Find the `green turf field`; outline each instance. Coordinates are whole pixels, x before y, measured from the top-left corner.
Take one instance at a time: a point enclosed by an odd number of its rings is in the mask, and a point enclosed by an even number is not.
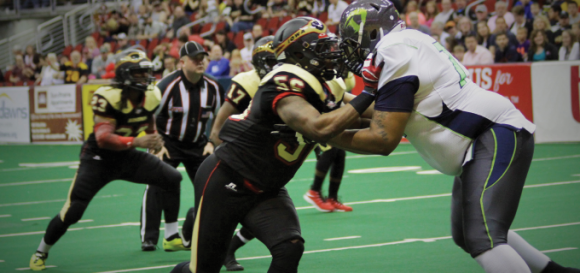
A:
[[[417,167],[401,171],[377,173],[346,173],[339,194],[344,202],[353,206],[354,211],[349,213],[319,213],[301,198],[312,181],[315,163],[312,156],[287,186],[297,208],[302,227],[306,250],[298,269],[302,272],[483,272],[474,260],[455,245],[450,237],[450,195],[453,177],[421,171],[432,170],[409,145],[402,145],[389,157],[348,155],[346,170],[386,167]],[[19,272],[27,269],[30,256],[34,253],[50,219],[60,211],[75,172],[74,165],[78,159],[79,145],[14,145],[0,147],[0,272]],[[165,253],[161,250],[145,253],[140,250],[139,212],[145,186],[116,180],[104,188],[91,203],[81,222],[71,227],[67,233],[51,250],[47,265],[55,266],[45,272],[169,272],[173,265],[189,259],[190,252]],[[580,144],[537,145],[534,159],[513,228],[523,237],[554,260],[567,266],[580,267]],[[237,252],[239,260],[246,268],[245,272],[266,272],[270,262],[269,251],[259,242],[255,240]],[[184,179],[182,185],[181,217],[193,204],[193,188],[186,174],[183,170]],[[327,189],[327,180],[322,188]]]

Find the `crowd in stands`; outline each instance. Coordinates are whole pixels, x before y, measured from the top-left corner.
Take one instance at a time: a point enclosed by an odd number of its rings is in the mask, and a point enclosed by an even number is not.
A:
[[[35,46],[28,46],[24,49],[18,46],[13,49],[14,63],[0,78],[7,85],[49,85],[65,83],[82,83],[106,80],[114,77],[114,63],[119,54],[130,48],[138,48],[146,51],[153,63],[155,75],[160,78],[180,68],[179,48],[188,41],[195,41],[203,45],[209,53],[206,72],[216,77],[231,77],[241,72],[251,70],[251,50],[256,40],[268,35],[273,35],[279,26],[294,17],[304,15],[317,17],[328,25],[330,31],[335,32],[342,13],[349,4],[343,0],[251,0],[246,3],[242,0],[177,0],[165,1],[133,0],[128,4],[121,4],[117,10],[111,10],[104,5],[94,13],[93,18],[97,31],[86,38],[84,43],[74,46],[68,46],[64,51],[43,55],[35,54]],[[434,38],[464,65],[484,65],[496,63],[530,62],[560,60],[579,60],[580,16],[578,9],[580,0],[558,1],[539,1],[523,0],[506,2],[498,0],[493,4],[468,5],[474,1],[462,0],[406,0],[395,0],[396,7],[401,7],[400,14],[409,29],[416,29]]]

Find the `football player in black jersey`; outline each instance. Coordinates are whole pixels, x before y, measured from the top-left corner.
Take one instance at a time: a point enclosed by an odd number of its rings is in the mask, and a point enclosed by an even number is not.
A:
[[[182,176],[177,170],[150,154],[135,149],[136,147],[157,150],[163,146],[162,138],[156,132],[153,114],[159,104],[161,97],[159,89],[153,84],[152,65],[144,52],[135,50],[127,52],[116,64],[114,84],[102,87],[95,92],[91,102],[95,121],[94,131],[82,146],[80,157],[80,166],[71,184],[67,199],[61,211],[52,219],[40,244],[30,261],[30,268],[34,271],[44,270],[49,249],[64,235],[70,225],[77,223],[81,218],[89,203],[99,190],[113,180],[125,180],[137,183],[155,185],[178,195]],[[142,132],[146,132],[145,136],[137,137]]]
[[[358,96],[345,106],[338,109],[343,100],[344,88],[331,88],[326,82],[340,75],[342,61],[337,39],[329,36],[325,25],[317,19],[306,17],[299,17],[286,22],[276,33],[273,44],[278,61],[284,63],[263,78],[257,93],[247,109],[242,114],[229,117],[219,135],[224,142],[201,166],[194,180],[196,212],[192,239],[191,260],[177,265],[172,272],[219,272],[224,260],[230,239],[238,223],[242,224],[253,232],[255,236],[267,246],[273,257],[268,272],[297,272],[298,264],[304,250],[304,244],[296,211],[291,199],[284,187],[294,175],[315,144],[311,142],[281,139],[271,134],[278,124],[286,124],[306,139],[324,143],[347,128],[357,126],[361,115],[372,103],[375,95],[367,93]]]

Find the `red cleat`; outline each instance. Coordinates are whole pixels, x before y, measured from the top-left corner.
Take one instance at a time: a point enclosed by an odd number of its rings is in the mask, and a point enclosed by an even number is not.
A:
[[[334,211],[345,212],[349,212],[353,211],[353,208],[349,206],[343,204],[337,200],[333,198],[329,198],[328,197],[327,202],[333,205],[334,209]]]
[[[309,191],[304,195],[304,199],[309,203],[313,205],[316,209],[322,212],[330,212],[334,211],[335,207],[330,203],[324,200],[319,192],[311,190],[307,190]]]

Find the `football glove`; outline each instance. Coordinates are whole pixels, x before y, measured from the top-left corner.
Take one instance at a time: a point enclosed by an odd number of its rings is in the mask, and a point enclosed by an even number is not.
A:
[[[384,63],[382,60],[377,66],[376,61],[376,48],[372,53],[368,55],[365,61],[361,72],[364,83],[364,91],[365,91],[371,94],[375,94],[378,88],[378,84]]]

